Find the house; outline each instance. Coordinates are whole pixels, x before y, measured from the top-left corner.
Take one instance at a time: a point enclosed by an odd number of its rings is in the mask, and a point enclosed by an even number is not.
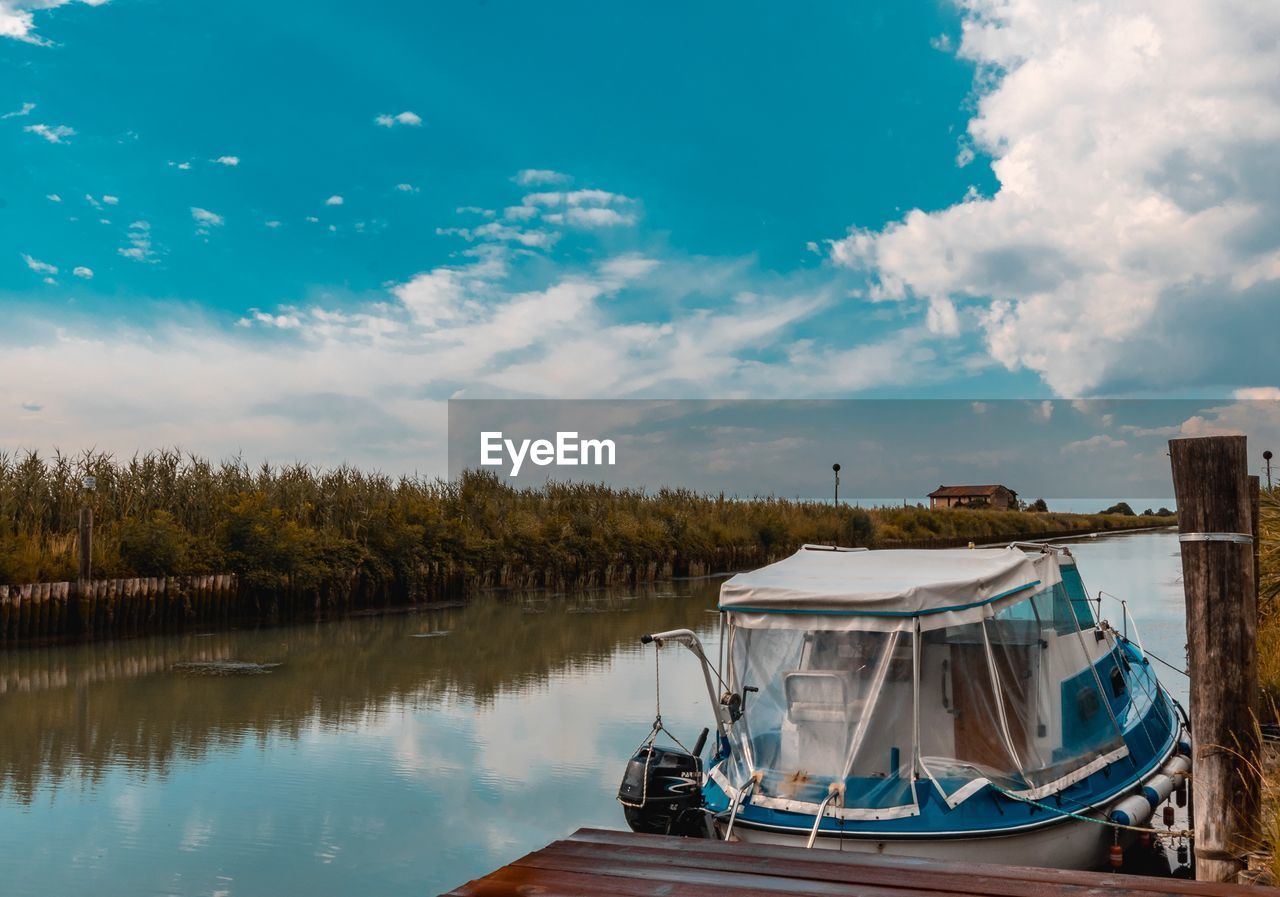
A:
[[[1006,509],[1017,509],[1017,493],[1002,484],[983,485],[941,486],[928,495],[931,508],[974,507],[988,507]]]

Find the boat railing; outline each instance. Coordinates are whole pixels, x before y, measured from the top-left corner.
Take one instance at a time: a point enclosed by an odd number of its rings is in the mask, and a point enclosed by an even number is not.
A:
[[[1145,655],[1146,651],[1136,620],[1130,612],[1127,600],[1107,592],[1099,590],[1097,601],[1097,616],[1100,622],[1104,619],[1103,608],[1103,599],[1107,598],[1119,605],[1121,629],[1120,634],[1125,640],[1136,644],[1140,651]]]

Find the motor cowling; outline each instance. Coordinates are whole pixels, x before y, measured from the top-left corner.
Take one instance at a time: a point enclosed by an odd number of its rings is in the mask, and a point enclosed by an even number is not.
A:
[[[681,750],[660,747],[650,744],[640,748],[628,762],[618,793],[628,825],[634,832],[702,837],[706,835],[701,788],[702,762],[699,757]]]

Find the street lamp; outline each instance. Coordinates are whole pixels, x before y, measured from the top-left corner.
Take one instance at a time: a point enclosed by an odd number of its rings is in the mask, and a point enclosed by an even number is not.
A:
[[[79,515],[79,543],[78,556],[79,565],[78,578],[81,585],[87,584],[91,577],[91,560],[93,517],[93,512],[88,500],[89,496],[96,488],[96,477],[92,475],[85,475],[81,481],[84,493]]]
[[[840,482],[839,473],[841,469],[841,465],[838,462],[832,465],[834,477],[834,501],[836,505],[838,505],[839,499],[839,486]]]

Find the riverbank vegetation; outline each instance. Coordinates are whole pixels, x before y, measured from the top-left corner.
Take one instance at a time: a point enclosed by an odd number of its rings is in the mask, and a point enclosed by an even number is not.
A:
[[[742,499],[669,488],[648,492],[586,484],[549,484],[535,488],[515,489],[486,474],[467,473],[455,481],[392,477],[345,467],[320,471],[303,465],[251,468],[238,460],[219,463],[166,450],[119,461],[107,454],[0,456],[0,584],[76,579],[76,529],[81,505],[94,509],[93,577],[188,575],[233,572],[248,590],[308,589],[355,581],[411,600],[476,587],[568,587],[727,571],[767,562],[808,543],[890,547],[955,544],[1165,524],[1171,519],[1118,514],[1083,515],[987,510],[928,510],[917,507],[869,509],[773,498]]]

